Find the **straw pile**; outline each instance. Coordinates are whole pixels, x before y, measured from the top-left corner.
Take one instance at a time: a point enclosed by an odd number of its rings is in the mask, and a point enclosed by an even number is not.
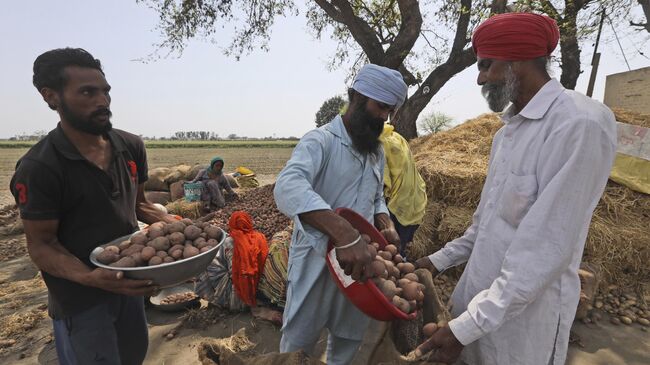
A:
[[[165,207],[170,214],[178,215],[185,218],[196,219],[201,217],[201,202],[188,202],[183,198],[177,200],[167,204]]]
[[[427,184],[427,191],[430,200],[424,222],[416,234],[408,253],[411,260],[433,253],[449,241],[462,235],[471,223],[472,214],[478,204],[482,187],[486,177],[488,159],[493,136],[502,125],[497,114],[484,114],[450,130],[414,140],[411,145],[416,163]],[[584,253],[583,260],[599,267],[603,275],[600,285],[616,284],[622,287],[638,289],[650,281],[650,266],[646,264],[650,259],[650,196],[635,192],[609,180],[604,194],[594,213]],[[618,121],[650,127],[650,115],[614,110]]]

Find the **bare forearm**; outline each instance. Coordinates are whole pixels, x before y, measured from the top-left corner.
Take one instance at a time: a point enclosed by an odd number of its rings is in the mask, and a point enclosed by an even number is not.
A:
[[[28,236],[27,246],[29,255],[36,266],[41,270],[53,276],[61,278],[78,283],[83,285],[87,285],[85,279],[92,270],[85,264],[66,249],[57,241],[49,242],[38,242],[32,241]]]
[[[337,242],[337,245],[344,245],[358,239],[358,231],[353,228],[350,223],[331,210],[318,210],[305,213],[299,214],[301,221],[315,228]]]
[[[150,224],[161,221],[170,222],[176,221],[174,217],[156,208],[152,203],[148,202],[141,202],[137,203],[136,211],[136,215],[139,221]]]

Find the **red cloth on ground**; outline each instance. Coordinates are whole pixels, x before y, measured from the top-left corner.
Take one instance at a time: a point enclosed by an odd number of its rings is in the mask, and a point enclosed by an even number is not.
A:
[[[236,211],[231,216],[229,222],[229,233],[234,241],[234,249],[232,261],[232,280],[236,293],[243,302],[250,306],[256,306],[256,294],[257,288],[264,266],[266,258],[268,254],[268,245],[265,236],[261,233],[253,229],[253,223],[250,215],[242,211]]]
[[[560,36],[559,29],[555,21],[548,16],[530,13],[507,13],[492,16],[476,28],[473,35],[472,44],[475,53],[478,57],[506,61],[522,61],[550,55],[556,47]]]

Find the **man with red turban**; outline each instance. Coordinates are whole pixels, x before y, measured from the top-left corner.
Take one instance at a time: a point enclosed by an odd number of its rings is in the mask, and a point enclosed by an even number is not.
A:
[[[453,320],[439,329],[419,349],[424,352],[433,350],[431,359],[453,364],[458,358],[466,364],[557,364],[565,364],[570,329],[579,299],[580,284],[578,270],[593,211],[603,192],[616,152],[616,128],[613,113],[602,104],[572,90],[567,90],[547,73],[548,59],[558,43],[559,33],[556,23],[547,16],[527,13],[512,13],[492,16],[474,31],[473,44],[478,64],[478,82],[491,109],[500,113],[507,106],[501,118],[504,124],[494,137],[487,177],[472,224],[463,236],[448,243],[440,251],[416,261],[418,266],[428,268],[435,274],[463,263],[467,264],[451,298]]]

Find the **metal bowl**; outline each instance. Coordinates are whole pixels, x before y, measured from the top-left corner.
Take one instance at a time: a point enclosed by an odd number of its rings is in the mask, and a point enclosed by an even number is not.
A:
[[[181,293],[190,292],[194,293],[194,285],[189,283],[185,283],[180,285],[169,288],[162,289],[159,294],[149,299],[151,303],[155,308],[159,310],[173,312],[200,305],[200,299],[197,295],[194,299],[184,302],[169,304],[161,304],[161,301],[168,296]]]
[[[205,271],[216,255],[220,246],[221,246],[227,236],[226,232],[221,229],[222,233],[222,238],[220,242],[209,250],[190,258],[184,259],[169,263],[164,263],[156,266],[134,267],[112,267],[98,262],[96,258],[104,249],[104,247],[111,245],[116,245],[131,238],[135,233],[120,237],[96,248],[90,253],[90,261],[96,266],[110,270],[123,272],[125,277],[132,279],[148,280],[152,280],[154,284],[162,288],[172,287],[198,275]]]

